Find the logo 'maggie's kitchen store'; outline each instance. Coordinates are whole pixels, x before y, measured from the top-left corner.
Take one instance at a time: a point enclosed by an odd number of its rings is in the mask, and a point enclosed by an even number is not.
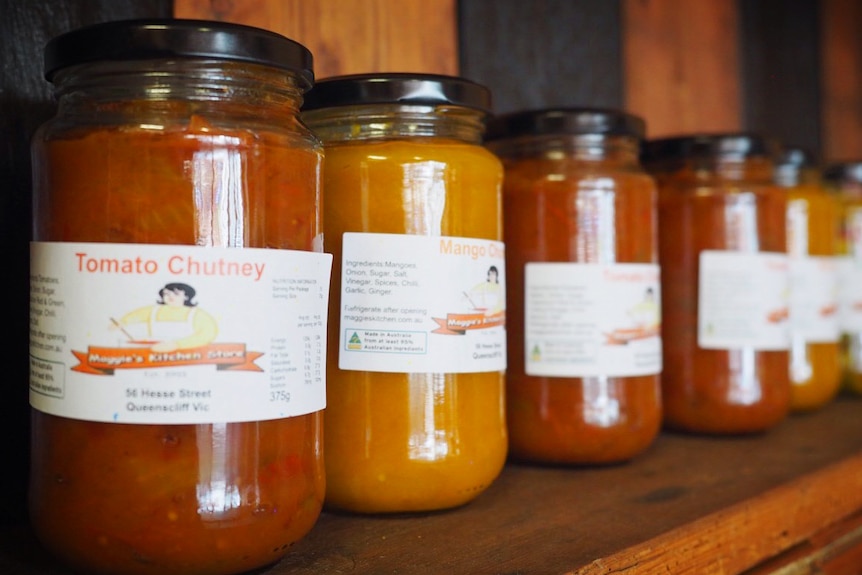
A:
[[[73,371],[101,375],[112,375],[116,369],[146,369],[198,365],[214,365],[220,370],[264,371],[255,362],[263,353],[246,351],[246,345],[242,343],[222,343],[214,342],[200,346],[168,351],[155,351],[149,347],[153,342],[131,340],[127,343],[136,347],[98,346],[88,346],[87,352],[70,350],[80,364],[71,367]],[[208,260],[189,255],[173,255],[164,259],[163,266],[159,260],[141,257],[127,258],[90,257],[86,252],[76,252],[75,257],[77,272],[89,274],[113,274],[150,276],[161,273],[177,276],[196,277],[206,276],[247,278],[255,282],[262,280],[266,267],[265,262],[245,262],[231,261],[221,257],[214,260]]]

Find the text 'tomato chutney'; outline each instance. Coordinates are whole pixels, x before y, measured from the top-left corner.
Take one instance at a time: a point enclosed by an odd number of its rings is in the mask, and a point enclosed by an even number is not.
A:
[[[310,52],[281,35],[245,26],[186,20],[114,21],[76,30],[54,38],[46,46],[46,75],[59,95],[59,113],[39,129],[33,141],[34,213],[31,265],[30,399],[32,407],[31,523],[42,545],[75,569],[93,574],[232,574],[274,563],[315,524],[323,504],[322,413],[325,402],[325,329],[331,256],[322,253],[319,173],[322,161],[321,145],[297,119],[301,98],[313,81]]]

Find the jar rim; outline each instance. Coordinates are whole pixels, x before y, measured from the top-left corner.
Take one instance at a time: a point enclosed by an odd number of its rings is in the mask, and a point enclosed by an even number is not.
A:
[[[532,135],[587,135],[630,136],[641,140],[645,136],[646,126],[645,122],[641,117],[619,110],[607,108],[572,107],[560,107],[523,110],[498,115],[489,119],[485,140],[493,140]]]
[[[302,80],[302,89],[308,90],[314,82],[312,53],[303,45],[277,33],[247,25],[208,20],[157,18],[110,21],[81,27],[49,39],[44,50],[44,76],[51,83],[59,70],[75,65],[108,61],[132,61],[170,59],[209,59],[259,64],[295,72]]]
[[[484,86],[462,77],[438,74],[394,72],[342,75],[319,79],[306,96],[301,110],[308,111],[324,108],[374,104],[428,105],[433,106],[448,105],[476,109],[488,114],[491,107],[491,99],[490,90]]]
[[[826,167],[823,173],[823,177],[830,182],[844,182],[862,183],[862,160],[850,161],[834,163]]]

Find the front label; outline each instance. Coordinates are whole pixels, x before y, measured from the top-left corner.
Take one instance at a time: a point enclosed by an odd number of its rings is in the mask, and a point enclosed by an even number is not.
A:
[[[827,256],[791,257],[789,262],[791,294],[790,301],[790,323],[792,333],[807,342],[833,343],[838,341],[840,334],[838,315],[838,264],[836,258]]]
[[[658,374],[661,370],[659,266],[651,264],[622,264],[528,263],[525,268],[525,372],[532,376],[567,377],[608,376],[617,377]]]
[[[436,237],[393,234],[344,233],[343,244],[340,324],[339,367],[345,370],[411,373],[416,372],[470,373],[504,370],[506,365],[504,246],[502,242],[458,237]]]
[[[729,349],[741,347],[750,347],[756,350],[785,350],[789,348],[790,337],[789,322],[789,269],[787,254],[764,252],[759,253],[712,250],[704,250],[699,254],[698,343],[701,348],[712,349]]]
[[[291,417],[325,408],[325,331],[332,255],[299,251],[131,244],[31,242],[30,310],[30,404],[46,413],[77,419],[119,423],[176,424],[249,421]]]
[[[843,256],[838,258],[839,294],[839,319],[841,331],[851,334],[862,332],[862,257]]]

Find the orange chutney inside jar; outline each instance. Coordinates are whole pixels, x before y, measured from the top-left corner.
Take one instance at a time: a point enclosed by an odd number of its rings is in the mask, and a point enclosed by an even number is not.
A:
[[[532,262],[558,262],[588,264],[657,264],[656,219],[656,187],[652,178],[642,171],[637,160],[638,137],[643,129],[639,119],[619,113],[597,110],[562,109],[529,111],[500,117],[490,125],[488,146],[502,157],[505,169],[504,190],[504,217],[507,247],[509,364],[507,370],[507,416],[511,455],[518,459],[552,463],[589,464],[625,461],[644,451],[654,440],[661,426],[660,363],[650,375],[570,377],[527,375],[525,361],[525,267]]]
[[[862,395],[862,299],[859,295],[862,291],[862,227],[862,162],[852,161],[829,165],[824,172],[824,178],[831,195],[837,207],[837,214],[839,233],[839,243],[838,252],[842,260],[843,268],[839,275],[842,277],[840,313],[842,326],[841,347],[842,354],[843,388],[855,395]]]
[[[337,355],[330,352],[328,359],[326,438],[327,505],[362,512],[413,511],[453,507],[470,501],[491,484],[502,468],[506,455],[503,376],[502,372],[467,373],[394,373],[339,370]],[[455,141],[432,140],[334,144],[326,146],[326,168],[324,181],[326,246],[339,262],[343,231],[369,231],[396,234],[434,234],[493,239],[501,237],[500,219],[483,207],[496,204],[501,171],[499,164],[486,150]],[[413,198],[403,184],[412,167],[433,164],[446,166],[444,211],[427,220],[436,210],[429,200]],[[339,292],[334,288],[330,303],[330,317],[337,318],[342,304]],[[338,330],[330,330],[329,349],[338,350]],[[342,285],[340,265],[333,266],[333,287]],[[373,197],[363,196],[362,189],[373,189]]]
[[[479,144],[484,113],[471,105],[485,101],[486,89],[457,77],[405,73],[354,75],[319,81],[303,108],[303,119],[325,144],[324,221],[326,248],[334,255],[327,365],[326,456],[327,489],[325,502],[328,508],[364,513],[414,512],[449,508],[471,502],[491,484],[503,468],[507,447],[502,370],[450,370],[449,356],[441,357],[426,370],[412,370],[379,354],[372,369],[358,369],[354,363],[341,364],[340,331],[346,328],[339,322],[350,285],[342,270],[347,234],[388,234],[376,237],[387,246],[411,239],[424,246],[421,236],[503,241],[500,196],[502,169],[499,160]],[[423,295],[430,290],[460,293],[462,278],[436,274],[417,292],[398,292],[414,308],[434,307]],[[445,346],[460,341],[449,335],[433,334],[427,315],[413,330],[426,334],[431,355],[446,338]],[[368,305],[396,306],[396,300],[367,299]],[[367,247],[360,257],[379,260],[382,256]],[[440,261],[417,263],[435,271]],[[415,264],[417,256],[406,254],[397,256]],[[385,328],[402,331],[404,326],[393,324]]]
[[[791,278],[791,291],[800,290],[818,281],[833,288],[837,286],[824,282],[830,278],[837,279],[837,269],[834,265],[838,238],[836,204],[821,183],[820,175],[809,154],[802,149],[790,148],[783,152],[776,166],[776,182],[787,192],[787,244],[792,266],[810,258],[818,258],[817,265],[799,269]],[[802,412],[814,410],[824,406],[837,395],[841,381],[841,357],[837,315],[837,294],[825,300],[816,293],[802,291],[791,300],[791,345],[790,350],[791,412]],[[818,331],[813,331],[808,309],[813,304],[820,304],[814,326]],[[824,326],[835,327],[834,335],[824,333]],[[813,275],[797,278],[797,274]],[[795,322],[794,313],[801,315]]]
[[[33,409],[32,414],[32,449],[29,497],[33,529],[44,546],[75,569],[97,574],[226,574],[243,572],[278,561],[290,546],[310,530],[320,514],[325,487],[322,453],[322,412],[261,421],[161,424],[110,423],[61,417]],[[317,202],[321,153],[310,136],[292,130],[297,107],[274,105],[265,98],[252,104],[239,100],[228,105],[217,97],[208,101],[107,99],[78,126],[64,117],[45,124],[34,138],[34,240],[40,242],[81,242],[315,250],[322,224]],[[278,73],[250,65],[216,64],[229,75],[266,82]],[[262,109],[272,113],[266,121],[258,119]],[[285,130],[266,123],[281,122]]]

